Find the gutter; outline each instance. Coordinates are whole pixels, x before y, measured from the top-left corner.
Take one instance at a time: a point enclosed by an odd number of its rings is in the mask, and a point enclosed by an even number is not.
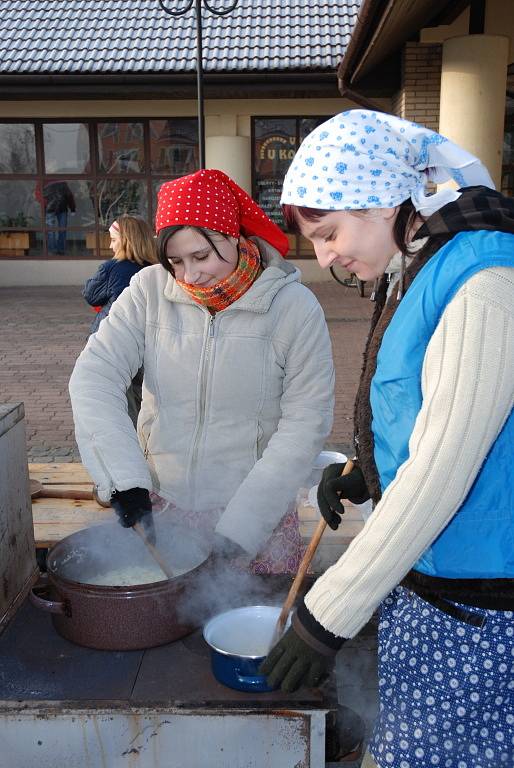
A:
[[[364,108],[383,112],[384,107],[369,99],[352,88],[351,84],[354,74],[352,70],[352,63],[366,43],[373,24],[373,20],[378,14],[380,5],[384,5],[384,0],[364,0],[357,16],[357,20],[350,41],[343,58],[337,70],[338,88],[342,96],[350,99]],[[380,18],[383,19],[384,14],[380,13]],[[388,1],[387,6],[391,5],[391,0]]]

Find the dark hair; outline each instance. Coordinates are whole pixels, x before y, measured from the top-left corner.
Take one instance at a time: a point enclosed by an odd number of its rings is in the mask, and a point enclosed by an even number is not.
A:
[[[174,269],[167,256],[167,246],[170,239],[177,231],[189,228],[199,232],[209,244],[215,252],[220,260],[226,261],[220,253],[207,230],[201,227],[195,227],[188,225],[173,225],[160,230],[157,237],[157,247],[159,263],[175,277]],[[223,233],[216,233],[228,240],[229,236]]]
[[[409,247],[407,239],[415,219],[418,217],[423,218],[415,209],[411,199],[409,198],[399,205],[399,209],[393,227],[393,236],[395,243],[400,251],[405,254],[409,254]],[[300,219],[312,222],[318,221],[328,214],[336,212],[334,210],[322,209],[315,209],[303,206],[297,206],[289,204],[282,204],[283,215],[288,231],[294,234],[300,234]],[[366,215],[370,209],[358,209],[347,212],[356,215]]]

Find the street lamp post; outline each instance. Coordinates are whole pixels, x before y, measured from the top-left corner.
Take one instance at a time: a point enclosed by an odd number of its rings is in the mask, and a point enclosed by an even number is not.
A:
[[[164,12],[173,17],[177,18],[184,15],[195,5],[196,21],[196,58],[197,80],[197,101],[198,123],[199,151],[199,163],[200,169],[205,169],[205,132],[204,109],[203,86],[203,71],[202,14],[201,8],[202,0],[186,0],[185,7],[176,9],[167,8],[163,0],[158,0],[159,4]],[[237,5],[238,0],[232,0],[228,8],[221,10],[217,10],[211,7],[207,0],[203,0],[204,5],[208,11],[217,16],[225,16],[232,12]]]

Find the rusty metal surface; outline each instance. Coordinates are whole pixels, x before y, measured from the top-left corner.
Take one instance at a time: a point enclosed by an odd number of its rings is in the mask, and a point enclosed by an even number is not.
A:
[[[26,602],[0,638],[0,700],[69,700],[94,699],[100,701],[106,699],[128,699],[136,679],[143,652],[137,651],[118,653],[83,648],[64,639],[55,632],[49,615],[41,612]]]
[[[144,702],[152,699],[173,701],[176,706],[191,707],[209,706],[213,708],[232,706],[237,707],[250,705],[259,708],[296,707],[315,707],[324,706],[324,698],[320,690],[308,690],[287,694],[277,691],[266,693],[255,693],[236,691],[218,683],[211,672],[209,649],[199,631],[181,641],[145,652],[140,671],[131,697],[134,702]]]
[[[28,485],[28,475],[23,403],[0,407],[0,633],[10,618],[15,606],[28,590],[36,568],[35,552],[31,506]]]
[[[124,652],[100,651],[79,646],[66,640],[55,632],[49,615],[42,613],[26,601],[0,640],[0,701],[25,700],[29,702],[58,701],[61,707],[67,702],[85,702],[120,701],[125,706],[174,706],[180,708],[197,708],[250,707],[275,710],[328,707],[332,704],[320,690],[305,690],[290,694],[278,692],[254,694],[232,690],[217,682],[211,672],[209,650],[199,631],[182,640],[154,649]]]
[[[185,768],[204,766],[212,768],[324,768],[324,711],[261,712],[244,709],[214,712],[209,711],[165,709],[160,710],[130,709],[120,711],[106,707],[93,711],[86,709],[50,709],[42,705],[36,708],[0,710],[0,737],[2,744],[0,755],[0,768],[11,768],[15,765],[25,768],[54,768],[61,765],[71,768]]]
[[[203,765],[215,768],[324,768],[325,716],[333,703],[326,700],[320,691],[307,691],[286,695],[280,693],[252,694],[231,690],[217,683],[210,671],[209,650],[199,632],[169,645],[145,651],[119,652],[88,649],[69,642],[56,633],[48,616],[26,602],[0,639],[0,768],[53,768],[57,765],[78,768],[195,768]]]

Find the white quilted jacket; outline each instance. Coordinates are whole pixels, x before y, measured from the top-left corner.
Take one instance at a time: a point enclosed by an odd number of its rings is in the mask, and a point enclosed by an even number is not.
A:
[[[314,458],[322,448],[332,426],[334,375],[330,341],[323,312],[313,293],[299,283],[299,271],[258,240],[266,268],[250,289],[237,301],[213,317],[205,308],[193,302],[161,265],[145,268],[135,275],[78,358],[69,384],[78,444],[82,460],[97,485],[101,497],[109,498],[113,489],[124,490],[138,486],[154,490],[183,509],[198,511],[225,508],[216,529],[254,555],[268,539],[311,469]],[[144,368],[143,401],[136,434],[127,412],[126,390],[141,364]]]

